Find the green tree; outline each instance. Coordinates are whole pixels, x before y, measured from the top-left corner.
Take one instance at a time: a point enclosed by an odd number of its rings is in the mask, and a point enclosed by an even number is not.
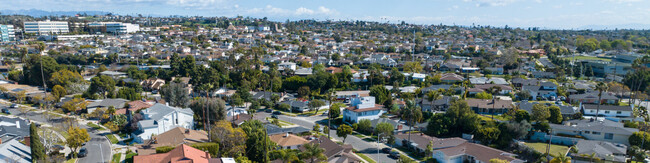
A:
[[[427,127],[427,131],[430,135],[439,136],[461,136],[462,133],[472,133],[477,130],[480,125],[480,119],[477,114],[472,111],[464,100],[457,100],[452,102],[450,106],[444,114],[436,114],[431,118]]]
[[[308,107],[312,110],[316,112],[319,110],[315,110],[323,106],[325,106],[325,102],[320,100],[314,99],[316,100],[312,100],[308,103]]]
[[[336,133],[338,137],[340,137],[344,138],[342,142],[343,142],[344,145],[346,139],[348,135],[352,133],[353,130],[352,127],[349,126],[345,124],[343,124],[339,126],[336,131],[338,132]]]
[[[90,140],[90,137],[86,129],[82,129],[78,127],[70,127],[67,132],[68,132],[69,136],[67,137],[66,138],[66,143],[68,146],[68,147],[72,148],[73,153],[75,158],[77,154],[77,149]]]
[[[251,161],[258,162],[269,162],[267,153],[270,151],[270,142],[267,135],[266,130],[263,125],[259,120],[251,120],[243,123],[241,127],[247,135],[246,143],[246,155]]]
[[[638,131],[640,132],[634,132],[628,139],[629,143],[632,144],[640,145],[643,144],[643,146],[639,146],[642,148],[646,150],[650,150],[650,143],[647,142],[650,142],[650,134],[647,134],[649,133],[642,131]],[[645,141],[644,139],[645,137]]]
[[[603,82],[599,82],[596,86],[596,91],[597,89],[599,93],[598,94],[598,104],[596,113],[596,117],[600,116],[599,115],[600,105],[601,107],[602,101],[602,93],[607,91],[609,88],[607,84]]]
[[[198,122],[206,122],[209,124],[214,124],[210,122],[222,121],[226,119],[226,109],[225,102],[219,98],[203,97],[195,99],[190,102],[189,106],[192,110],[196,116],[195,121]]]
[[[548,107],[543,104],[534,104],[532,110],[531,120],[535,122],[546,122],[549,117],[551,116]]]
[[[480,141],[484,144],[490,144],[498,138],[500,133],[501,133],[499,129],[494,127],[484,127],[482,128],[481,128],[475,133],[476,137],[476,139]]]
[[[369,129],[373,128],[372,127],[371,121],[367,119],[363,119],[358,121],[358,129],[362,131],[360,132],[367,133],[371,131]]]
[[[71,84],[76,83],[85,83],[84,79],[78,72],[74,72],[66,69],[62,69],[51,74],[51,76],[49,79],[49,84],[52,85],[59,85],[68,88]]]
[[[72,100],[65,102],[62,106],[62,108],[66,111],[75,113],[81,110],[86,109],[87,103],[84,98],[73,98]]]
[[[404,72],[409,73],[417,73],[421,72],[423,68],[420,64],[420,62],[406,62],[403,67],[404,71]]]
[[[56,102],[60,102],[60,99],[66,95],[67,94],[65,88],[64,88],[60,85],[55,85],[53,88],[51,93],[54,97]]]
[[[189,92],[187,88],[186,88],[184,84],[177,82],[172,82],[163,86],[160,91],[161,95],[162,95],[166,102],[173,106],[180,107],[184,107],[188,105],[190,101]]]
[[[226,120],[222,120],[215,123],[212,127],[210,131],[210,136],[215,143],[219,144],[219,153],[213,157],[235,157],[239,155],[245,154],[246,148],[246,142],[247,136],[242,128],[233,128],[231,122]]]
[[[33,162],[40,162],[45,161],[46,157],[47,157],[45,148],[41,141],[40,137],[38,134],[38,130],[35,124],[31,122],[30,127],[30,142],[31,154]]]
[[[387,89],[382,85],[375,85],[370,88],[370,92],[369,95],[375,97],[375,103],[378,104],[382,104],[386,106],[390,106],[391,102],[392,104],[391,94],[389,90]]]
[[[23,74],[25,74],[26,83],[30,85],[43,85],[43,82],[51,78],[52,74],[60,69],[59,64],[52,58],[48,56],[43,56],[36,54],[32,54],[27,61],[23,66]],[[47,83],[50,84],[52,83]]]
[[[115,89],[116,82],[110,77],[108,76],[102,75],[100,76],[92,77],[90,86],[88,90],[91,94],[99,93],[103,98],[106,98],[108,94],[112,94]]]
[[[529,121],[530,121],[530,117],[529,113],[525,110],[517,109],[515,112],[515,120],[516,122],[520,122],[524,120]]]
[[[476,98],[481,99],[492,99],[493,96],[490,94],[486,92],[480,92],[476,94]]]
[[[382,138],[387,136],[392,135],[394,128],[390,123],[382,122],[383,123],[378,123],[375,128],[375,131],[378,136],[382,135],[382,137],[378,137],[379,140],[382,140]]]
[[[303,146],[304,150],[300,153],[300,157],[304,160],[309,160],[310,163],[314,163],[319,161],[323,161],[327,160],[327,157],[324,155],[325,149],[321,148],[320,147],[318,143],[308,143],[304,145]]]
[[[329,110],[330,117],[331,119],[335,119],[339,117],[341,114],[341,107],[345,107],[345,104],[339,103],[336,103],[332,104]]]
[[[559,107],[557,106],[553,106],[549,107],[550,116],[548,120],[549,120],[549,122],[557,124],[561,124],[563,120],[563,118]]]

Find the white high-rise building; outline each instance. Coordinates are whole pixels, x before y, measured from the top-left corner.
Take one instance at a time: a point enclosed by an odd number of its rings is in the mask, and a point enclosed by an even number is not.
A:
[[[48,33],[68,33],[69,31],[68,22],[64,21],[52,21],[46,20],[48,21],[42,21],[24,22],[24,29],[25,33],[50,34]]]
[[[4,42],[15,41],[15,35],[14,26],[12,25],[0,25],[0,42]]]

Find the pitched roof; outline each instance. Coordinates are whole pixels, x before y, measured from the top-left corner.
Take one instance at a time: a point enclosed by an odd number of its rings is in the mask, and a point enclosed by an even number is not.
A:
[[[99,108],[97,107],[107,108],[111,106],[112,106],[116,109],[124,108],[126,102],[128,102],[129,101],[125,99],[121,99],[117,98],[119,99],[106,99],[95,101],[89,104],[88,104],[87,108]]]
[[[484,108],[488,109],[497,108],[513,108],[512,102],[511,100],[507,100],[495,99],[494,102],[490,99],[466,99],[465,101],[467,102],[468,106],[473,107]]]
[[[586,119],[582,120],[569,120],[564,122],[564,124],[549,124],[551,128],[555,129],[559,129],[575,131],[593,131],[605,133],[611,133],[625,135],[631,135],[635,132],[637,132],[640,130],[633,128],[628,128],[624,127],[622,123],[615,122],[607,120],[595,120]]]
[[[4,141],[9,141],[10,139],[19,138],[25,137],[30,135],[29,126],[29,121],[18,118],[0,117],[0,138]]]
[[[609,156],[615,155],[614,158],[615,161],[625,162],[625,157],[627,149],[626,145],[608,142],[602,141],[586,140],[580,139],[576,145],[579,149],[578,154],[590,154],[595,153],[595,155],[599,158],[606,158]]]
[[[348,152],[351,151],[352,147],[348,145],[340,145],[327,138],[326,136],[321,136],[321,137],[317,139],[310,142],[308,143],[313,144],[319,144],[319,147],[325,149],[324,155],[328,158],[328,159],[333,157],[344,152]],[[303,146],[299,149],[304,150],[304,146]]]
[[[285,147],[288,146],[302,145],[303,144],[309,143],[309,141],[301,137],[291,134],[278,134],[274,135],[271,135],[269,136],[270,140],[276,143],[277,145]]]
[[[176,146],[176,148],[166,153],[155,154],[149,155],[138,155],[133,157],[134,163],[162,163],[177,162],[200,163],[209,163],[210,156],[208,152],[205,152],[195,148],[189,146],[185,144],[181,144],[183,145]]]
[[[3,158],[3,161],[9,162],[26,163],[30,163],[32,162],[31,153],[31,148],[19,142],[18,140],[13,139],[8,141],[4,140],[2,140],[7,142],[2,142],[2,144],[0,144],[0,158]]]
[[[352,106],[345,108],[348,110],[355,112],[362,112],[376,110],[381,110],[383,109],[383,105],[375,104],[375,106],[373,107],[363,108],[359,109],[358,110],[356,106]]]
[[[608,105],[600,105],[600,111],[605,110],[622,111],[633,111],[632,106],[626,106]],[[592,104],[584,104],[581,106],[585,109],[597,109],[598,107],[598,105]]]
[[[186,129],[182,127],[177,127],[172,129],[161,134],[155,136],[150,140],[145,143],[145,144],[138,146],[138,153],[142,155],[143,154],[155,154],[155,147],[166,146],[175,146],[181,144],[188,144],[204,142],[208,142],[208,136],[206,132],[201,130],[196,130]]]
[[[307,132],[308,132],[312,130],[304,127],[302,127],[300,126],[288,128],[284,128],[271,124],[266,124],[264,125],[267,131],[268,135],[285,134],[285,133],[296,134]]]
[[[439,151],[443,152],[447,157],[462,155],[469,155],[473,156],[477,160],[483,162],[491,162],[488,160],[496,158],[509,161],[508,162],[516,161],[514,162],[524,162],[513,157],[515,155],[503,151],[485,146],[478,144],[467,142],[454,147],[440,149]]]
[[[460,138],[456,137],[450,138],[437,138],[422,134],[411,134],[410,138],[412,143],[414,143],[411,145],[417,146],[417,147],[422,149],[426,149],[426,148],[430,142],[433,143],[433,149],[439,149],[457,146],[466,142],[467,142],[467,140]],[[396,134],[395,137],[401,139],[408,140],[409,135],[407,134]]]
[[[591,91],[593,92],[587,92],[583,94],[577,94],[569,95],[569,99],[593,99],[597,100],[599,98],[598,95],[599,92],[595,91]],[[607,100],[614,99],[614,100],[619,99],[619,98],[615,96],[608,92],[603,92],[601,97],[603,100]]]

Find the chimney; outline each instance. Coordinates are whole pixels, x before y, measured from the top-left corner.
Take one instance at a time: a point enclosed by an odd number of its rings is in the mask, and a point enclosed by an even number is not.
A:
[[[238,120],[240,116],[239,115],[238,113],[236,116],[236,120]]]
[[[285,137],[284,135],[285,139],[287,137],[289,137],[289,133],[285,133]]]
[[[189,134],[190,132],[189,128],[188,130],[187,128],[185,131],[185,134]]]
[[[31,141],[30,136],[26,136],[25,138],[24,136],[24,143],[26,146],[30,146],[31,143],[29,142]]]

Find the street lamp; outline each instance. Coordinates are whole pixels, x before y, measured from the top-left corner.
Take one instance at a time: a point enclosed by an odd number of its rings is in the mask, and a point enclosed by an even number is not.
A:
[[[380,153],[380,149],[379,144],[381,143],[379,143],[381,139],[381,135],[385,134],[383,133],[379,133],[377,139],[377,161],[381,162],[380,161],[379,157]]]

